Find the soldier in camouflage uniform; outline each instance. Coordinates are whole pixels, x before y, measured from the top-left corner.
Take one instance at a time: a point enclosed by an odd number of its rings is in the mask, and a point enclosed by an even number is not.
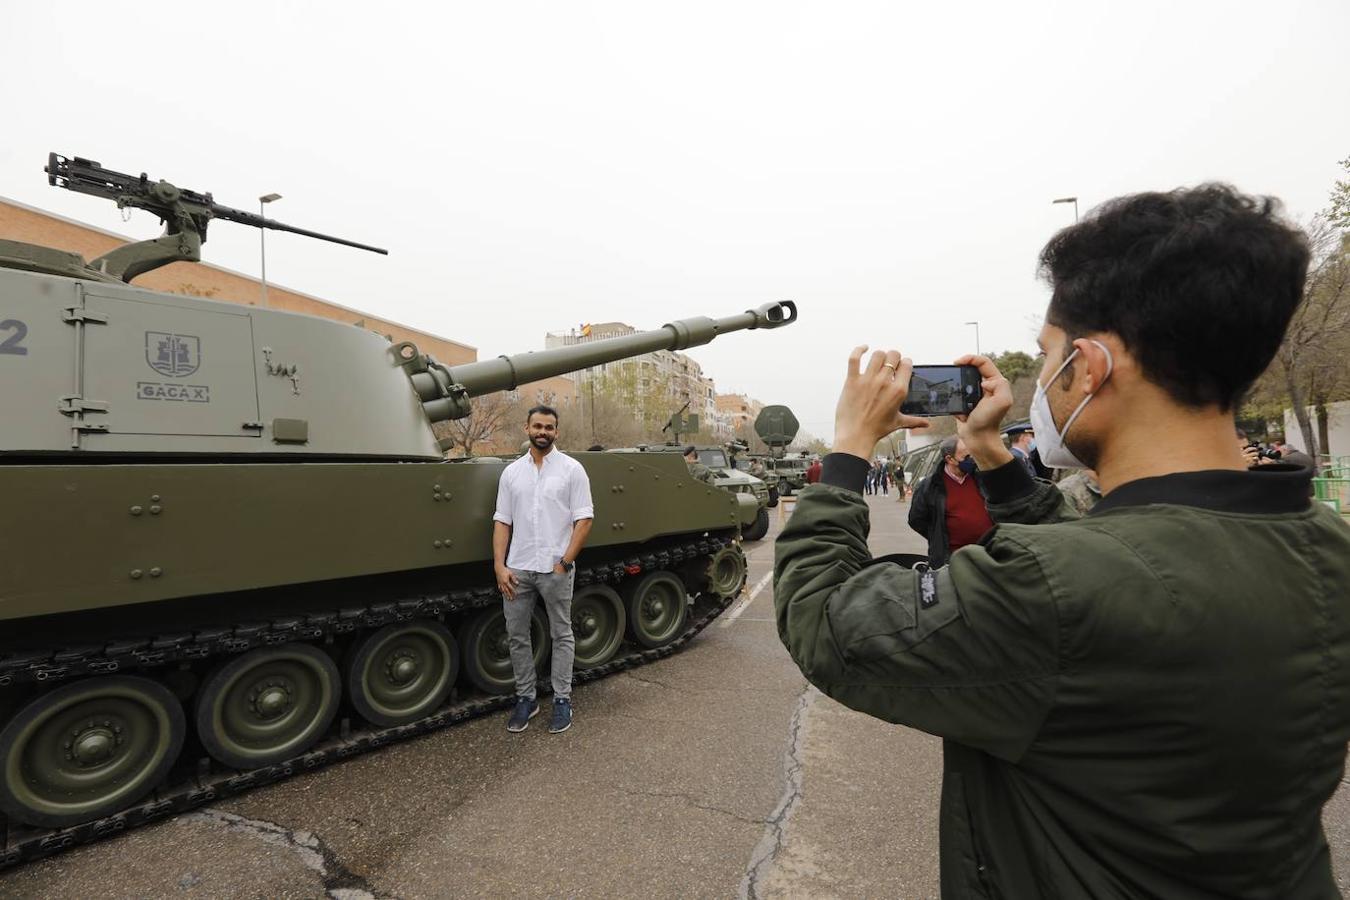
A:
[[[699,461],[697,449],[691,445],[684,448],[683,455],[692,476],[696,479],[710,484],[714,483],[714,476],[711,469]]]
[[[1095,472],[1088,468],[1074,473],[1060,480],[1057,484],[1066,501],[1080,516],[1087,515],[1102,498],[1101,488]]]

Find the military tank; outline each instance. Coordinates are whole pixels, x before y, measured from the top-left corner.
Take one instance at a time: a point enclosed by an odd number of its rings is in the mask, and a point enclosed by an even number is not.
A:
[[[75,253],[0,240],[0,443],[0,532],[7,536],[7,564],[0,568],[0,867],[49,853],[502,707],[513,688],[501,603],[492,574],[489,524],[503,459],[445,460],[431,423],[469,415],[471,398],[606,361],[700,345],[731,331],[783,327],[797,319],[793,303],[772,303],[728,318],[685,318],[654,330],[581,345],[446,367],[415,347],[337,321],[137,289],[130,280],[167,262],[198,259],[208,222],[215,217],[329,238],[216,205],[210,196],[53,155],[47,170],[52,183],[158,213],[166,233],[87,263]],[[589,474],[596,511],[591,539],[580,559],[573,608],[578,682],[662,657],[684,645],[742,590],[746,571],[739,530],[755,503],[692,480],[679,456],[574,453]],[[545,665],[547,630],[541,614],[533,625],[537,661]]]

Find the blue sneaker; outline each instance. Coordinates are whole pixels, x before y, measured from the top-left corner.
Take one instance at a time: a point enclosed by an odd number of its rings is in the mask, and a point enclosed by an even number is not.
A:
[[[553,702],[551,723],[549,731],[553,734],[561,733],[569,729],[572,723],[572,707],[569,698],[555,698]]]
[[[527,728],[529,720],[539,713],[539,705],[536,700],[524,697],[518,697],[517,702],[508,721],[507,728],[508,732],[515,733],[523,732]]]

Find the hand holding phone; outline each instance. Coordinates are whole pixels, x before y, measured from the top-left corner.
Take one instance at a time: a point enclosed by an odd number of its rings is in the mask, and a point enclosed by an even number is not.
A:
[[[899,409],[902,414],[927,417],[953,415],[969,415],[981,398],[981,374],[974,365],[926,365],[913,367],[907,397]]]
[[[1011,410],[1013,399],[1011,385],[990,358],[980,355],[968,355],[956,360],[957,365],[975,367],[981,376],[979,401],[969,414],[958,416],[958,433],[981,470],[990,471],[1012,460],[1012,455],[1003,442],[999,429],[1000,424]]]
[[[930,423],[925,419],[902,414],[900,410],[910,379],[912,363],[895,350],[874,352],[865,366],[859,365],[867,349],[866,345],[855,348],[849,356],[847,374],[836,409],[834,450],[870,460],[877,441],[899,428],[924,428]]]

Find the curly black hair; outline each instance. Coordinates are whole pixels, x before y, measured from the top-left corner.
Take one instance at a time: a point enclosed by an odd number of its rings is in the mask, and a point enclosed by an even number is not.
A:
[[[1277,199],[1243,195],[1229,185],[1213,183],[1190,188],[1122,196],[1103,204],[1082,221],[1057,233],[1040,252],[1040,273],[1053,288],[1046,320],[1075,338],[1102,331],[1116,334],[1139,363],[1145,376],[1183,405],[1231,410],[1272,359],[1301,300],[1310,254],[1305,234],[1280,219]]]

